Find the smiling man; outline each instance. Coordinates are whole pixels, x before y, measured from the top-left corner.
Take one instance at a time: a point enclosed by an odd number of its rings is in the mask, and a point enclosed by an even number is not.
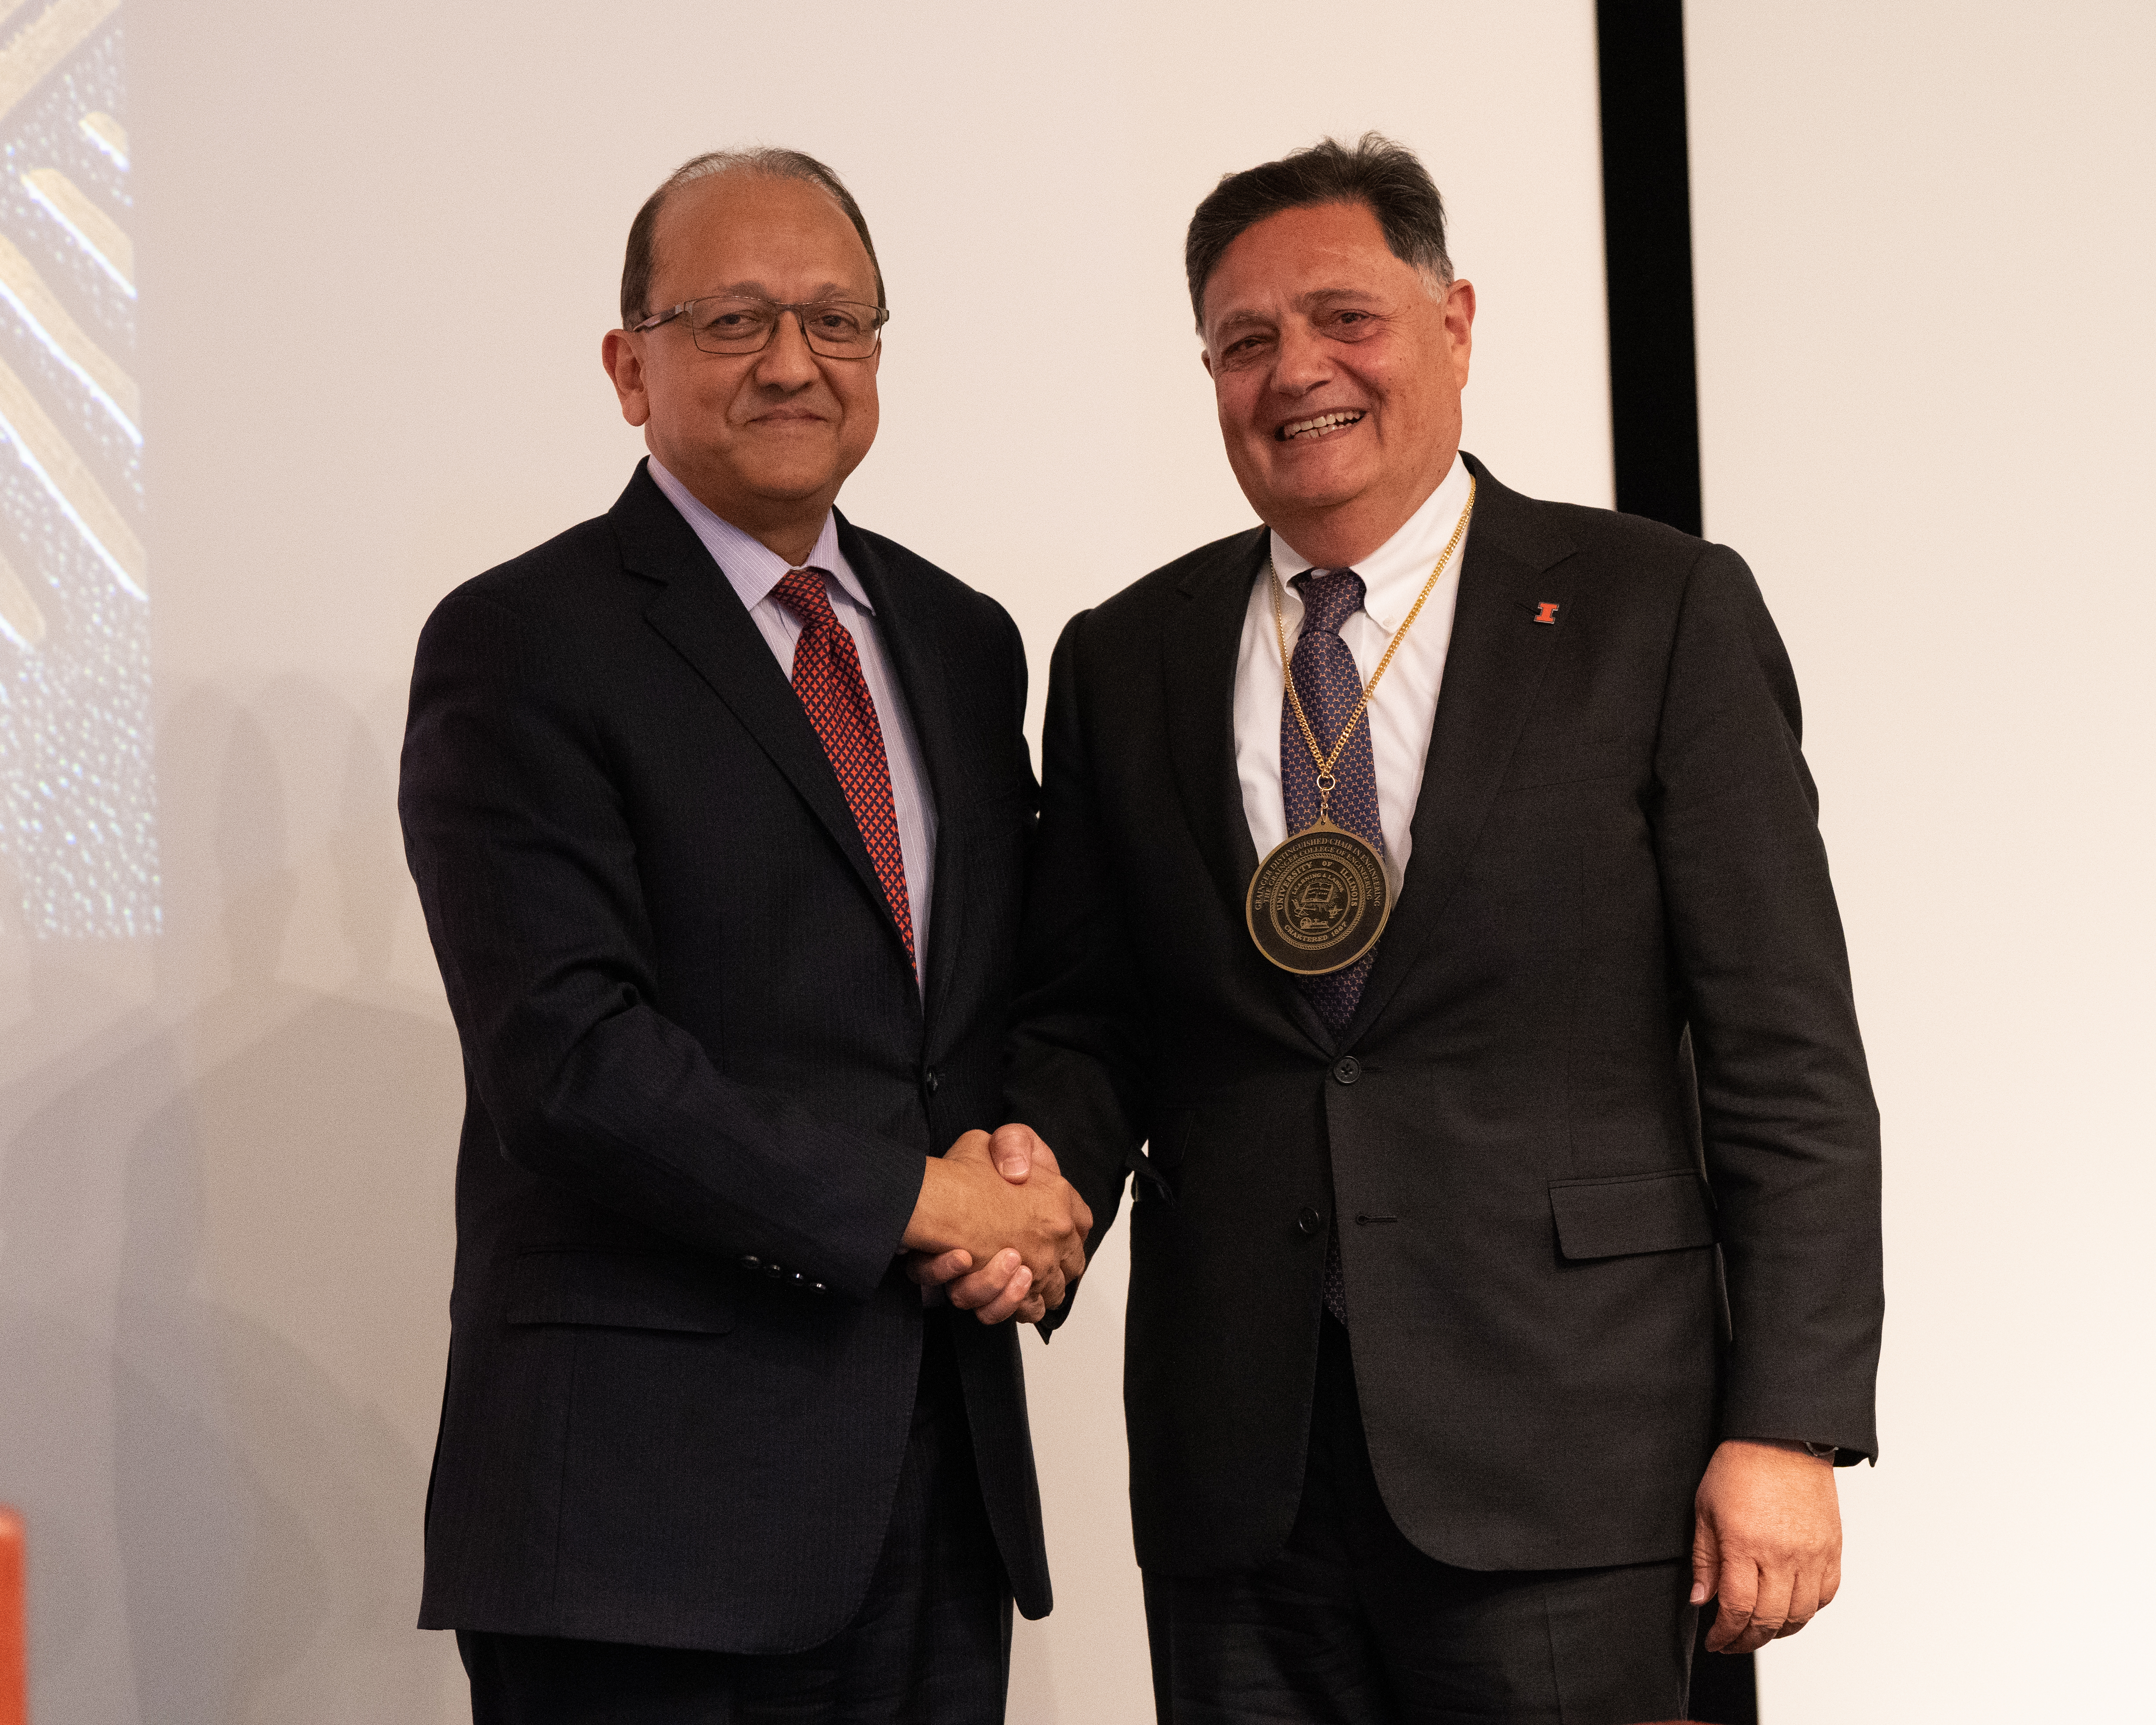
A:
[[[427,1517],[423,1625],[457,1630],[480,1725],[1000,1720],[1014,1605],[1041,1615],[1050,1596],[1013,1317],[1040,1319],[1081,1271],[1087,1209],[1024,1127],[996,1128],[1024,854],[1035,821],[1021,643],[1000,607],[833,507],[876,436],[884,284],[860,208],[828,167],[794,151],[766,149],[699,157],[668,179],[634,219],[604,362],[623,413],[649,450],[612,511],[457,588],[428,622],[418,652],[400,796],[408,853],[463,1046],[469,1100],[459,1161],[450,1367]],[[925,1300],[906,1266],[977,1316]],[[1016,1152],[1029,1170],[1022,1185],[996,1172]]]
[[[1451,270],[1439,193],[1410,153],[1378,137],[1322,146],[1224,179],[1189,224],[1188,279],[1229,462],[1264,526],[1194,551],[1070,624],[1050,673],[1042,822],[1009,1101],[1050,1141],[1106,1229],[1134,1171],[1126,1387],[1134,1517],[1161,1718],[1183,1724],[1496,1721],[1527,1725],[1621,1725],[1682,1715],[1697,1606],[1719,1594],[1712,1645],[1748,1649],[1799,1628],[1836,1590],[1840,1543],[1833,1466],[1875,1454],[1872,1393],[1881,1321],[1877,1130],[1787,660],[1750,574],[1735,554],[1641,520],[1522,497],[1459,449],[1476,299]]]

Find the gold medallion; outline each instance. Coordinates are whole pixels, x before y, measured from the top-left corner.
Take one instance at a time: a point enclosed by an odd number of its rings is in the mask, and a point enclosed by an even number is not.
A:
[[[1279,968],[1300,975],[1322,975],[1353,965],[1375,945],[1389,916],[1390,892],[1381,857],[1367,842],[1324,819],[1274,847],[1253,875],[1246,896],[1246,918],[1252,937],[1264,956]]]

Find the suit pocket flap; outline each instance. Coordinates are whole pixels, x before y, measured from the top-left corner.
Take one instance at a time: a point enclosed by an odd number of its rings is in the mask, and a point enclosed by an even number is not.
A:
[[[713,1260],[690,1255],[571,1251],[539,1251],[523,1254],[510,1266],[505,1319],[511,1325],[581,1325],[704,1333],[725,1333],[735,1327],[734,1301],[724,1272]]]
[[[1706,1246],[1714,1243],[1714,1228],[1706,1188],[1696,1172],[1688,1168],[1652,1173],[1552,1184],[1550,1194],[1561,1252],[1567,1260],[1588,1260]]]

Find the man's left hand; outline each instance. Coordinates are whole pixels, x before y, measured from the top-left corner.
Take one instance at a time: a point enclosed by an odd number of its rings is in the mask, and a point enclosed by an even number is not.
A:
[[[1696,1495],[1693,1604],[1719,1597],[1719,1611],[1706,1645],[1710,1652],[1752,1652],[1772,1640],[1794,1634],[1834,1598],[1840,1582],[1841,1535],[1834,1465],[1808,1454],[1802,1445],[1729,1439],[1719,1445]]]

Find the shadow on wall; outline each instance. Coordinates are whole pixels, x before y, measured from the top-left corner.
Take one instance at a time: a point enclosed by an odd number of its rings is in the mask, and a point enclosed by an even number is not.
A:
[[[9,1076],[0,1192],[0,1480],[33,1523],[33,1676],[39,1725],[231,1725],[231,1721],[429,1721],[450,1716],[454,1651],[416,1630],[421,1504],[446,1330],[451,1172],[462,1083],[455,1043],[435,998],[393,983],[388,967],[405,882],[388,766],[362,716],[319,686],[292,679],[236,706],[222,689],[193,691],[165,716],[159,741],[167,915],[151,1010],[122,1004],[113,949],[45,942],[30,957],[33,1017],[105,1027],[34,1071]],[[328,989],[291,982],[287,949],[341,954],[344,978]],[[295,847],[287,803],[297,801],[320,844]]]

